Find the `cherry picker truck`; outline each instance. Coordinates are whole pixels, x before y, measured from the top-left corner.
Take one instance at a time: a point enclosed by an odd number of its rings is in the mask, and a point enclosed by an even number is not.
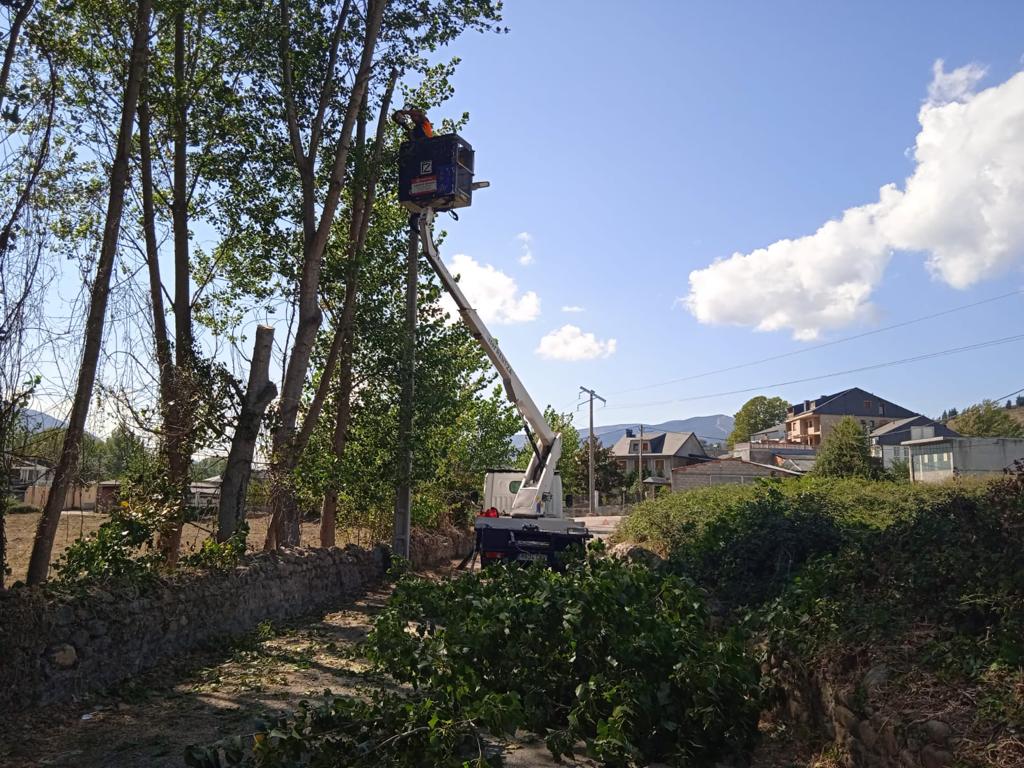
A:
[[[445,289],[454,300],[462,320],[499,373],[507,397],[521,415],[532,452],[526,471],[489,471],[485,481],[483,511],[475,520],[475,549],[462,565],[479,556],[482,566],[504,561],[539,562],[558,568],[561,553],[573,545],[584,545],[591,535],[586,527],[563,515],[561,479],[556,470],[562,449],[561,436],[552,429],[514,370],[438,254],[431,231],[437,212],[449,211],[457,219],[456,209],[471,206],[473,190],[489,186],[487,182],[474,182],[474,152],[472,146],[457,134],[428,136],[410,130],[412,137],[399,147],[399,201],[411,214],[409,226],[418,232],[424,254]],[[404,109],[393,116],[397,123],[406,123]]]

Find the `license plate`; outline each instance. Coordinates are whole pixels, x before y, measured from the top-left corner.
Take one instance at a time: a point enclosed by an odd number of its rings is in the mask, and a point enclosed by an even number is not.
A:
[[[523,552],[525,553],[518,553],[517,560],[522,561],[539,562],[547,560],[547,555],[542,553],[533,553]]]

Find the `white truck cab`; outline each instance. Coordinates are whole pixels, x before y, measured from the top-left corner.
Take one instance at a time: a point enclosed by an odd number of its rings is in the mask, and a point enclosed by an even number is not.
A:
[[[511,516],[513,503],[523,481],[523,471],[519,469],[505,468],[489,469],[485,475],[483,509],[496,509],[501,516]],[[549,494],[545,494],[540,516],[548,518],[561,518],[563,514],[563,490],[560,476],[556,471]]]

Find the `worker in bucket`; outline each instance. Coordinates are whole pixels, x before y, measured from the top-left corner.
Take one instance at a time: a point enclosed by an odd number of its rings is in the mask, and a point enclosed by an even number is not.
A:
[[[415,140],[433,137],[433,127],[424,109],[407,104],[403,109],[395,111],[391,116],[393,121],[400,125],[405,129],[410,140]],[[419,213],[412,213],[409,218],[409,226],[412,231],[418,231]]]
[[[392,114],[392,119],[406,129],[410,139],[432,138],[434,134],[432,125],[424,110],[418,107],[408,105]]]

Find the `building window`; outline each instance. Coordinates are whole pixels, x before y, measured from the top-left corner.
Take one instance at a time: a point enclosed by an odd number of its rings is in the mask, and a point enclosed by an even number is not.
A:
[[[664,475],[665,464],[663,459],[657,459],[655,462],[655,474],[660,477]]]
[[[639,445],[638,441],[631,441],[629,449],[630,453],[637,453],[638,451],[638,445]]]
[[[870,400],[864,400],[864,410],[869,413],[872,407],[872,401]]]
[[[952,470],[952,453],[948,444],[939,444],[932,446],[926,446],[919,449],[912,454],[915,473],[946,472]]]

